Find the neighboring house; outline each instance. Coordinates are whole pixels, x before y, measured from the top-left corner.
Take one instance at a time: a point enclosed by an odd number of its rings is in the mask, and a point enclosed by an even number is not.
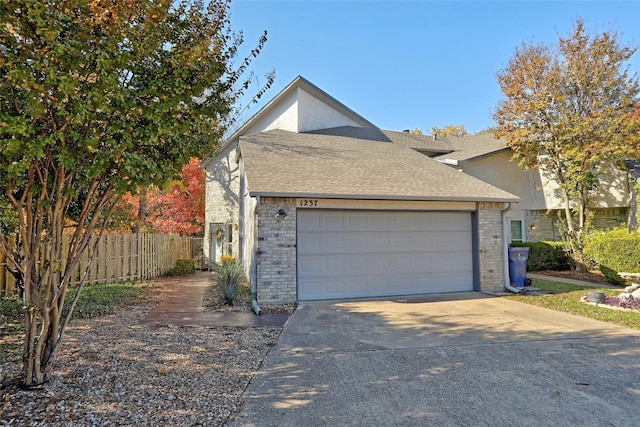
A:
[[[455,143],[402,132],[383,131],[304,79],[299,76],[220,146],[215,155],[201,163],[207,172],[207,193],[205,255],[213,263],[223,254],[232,254],[243,262],[259,302],[265,304],[308,300],[418,294],[422,293],[468,291],[502,291],[508,284],[507,248],[509,243],[510,207],[521,200],[516,195],[450,167],[430,157],[455,152]]]
[[[525,170],[512,160],[512,150],[506,146],[504,141],[495,138],[489,132],[476,135],[446,139],[451,151],[433,158],[459,170],[518,196],[521,200],[512,204],[509,217],[512,241],[561,240],[561,235],[558,226],[564,203],[557,191],[557,183],[541,170]],[[613,228],[625,225],[631,230],[637,229],[637,200],[634,196],[633,173],[633,162],[628,162],[627,167],[631,172],[620,170],[613,170],[603,174],[599,181],[599,193],[594,199],[594,210],[593,227],[601,229]]]

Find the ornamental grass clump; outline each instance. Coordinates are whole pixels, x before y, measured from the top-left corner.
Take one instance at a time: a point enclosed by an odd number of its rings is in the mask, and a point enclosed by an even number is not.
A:
[[[234,304],[240,295],[243,287],[246,287],[247,281],[242,264],[232,259],[230,260],[221,260],[220,263],[214,265],[213,279],[217,286],[216,295],[222,304]]]

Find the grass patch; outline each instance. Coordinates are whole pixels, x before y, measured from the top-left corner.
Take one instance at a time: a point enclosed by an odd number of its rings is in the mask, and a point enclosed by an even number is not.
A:
[[[143,288],[132,283],[89,285],[85,286],[74,310],[73,317],[93,318],[101,315],[113,313],[118,305],[131,301],[144,298],[145,293]],[[17,296],[0,298],[0,363],[11,361],[17,361],[21,360],[24,335],[24,312],[22,300]],[[77,288],[70,288],[65,301],[66,306],[70,303],[77,291]],[[63,317],[67,311],[63,310]]]
[[[116,307],[120,304],[136,299],[144,297],[144,290],[140,287],[132,283],[117,283],[113,284],[104,284],[86,285],[83,289],[73,313],[73,318],[92,318],[102,315],[114,313]],[[70,288],[65,300],[65,310],[63,310],[63,318],[66,314],[67,310],[77,291],[77,288]]]
[[[630,328],[640,330],[640,313],[615,310],[586,304],[581,302],[580,298],[586,294],[586,290],[596,290],[604,292],[608,296],[616,296],[621,293],[621,289],[597,288],[586,286],[582,286],[550,281],[541,279],[533,279],[532,287],[540,288],[543,292],[554,295],[538,296],[529,295],[523,296],[517,295],[504,297],[505,298],[524,303],[567,313],[587,318],[594,319]]]
[[[21,359],[23,340],[23,304],[21,299],[17,296],[5,297],[0,298],[0,363],[11,361],[17,361]]]

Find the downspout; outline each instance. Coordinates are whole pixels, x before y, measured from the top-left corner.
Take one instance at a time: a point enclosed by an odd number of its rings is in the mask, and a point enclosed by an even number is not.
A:
[[[257,273],[258,269],[257,264],[257,247],[258,243],[257,234],[258,227],[257,220],[257,213],[260,203],[260,195],[256,195],[256,205],[254,211],[254,224],[253,234],[254,238],[253,251],[253,279],[251,284],[252,288],[252,299],[251,304],[252,308],[256,315],[261,316],[261,311],[258,305],[257,298]]]
[[[509,255],[508,257],[509,241],[508,237],[509,235],[509,231],[506,214],[512,209],[511,202],[509,202],[508,207],[502,211],[503,240],[503,257],[504,261],[503,264],[504,272],[505,288],[510,291],[517,294],[521,293],[522,290],[516,287],[512,286],[510,282],[509,265]]]

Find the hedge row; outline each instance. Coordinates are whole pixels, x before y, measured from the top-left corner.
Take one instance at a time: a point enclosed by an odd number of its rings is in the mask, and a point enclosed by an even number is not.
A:
[[[583,253],[586,261],[590,263],[589,267],[597,267],[604,273],[607,269],[616,272],[623,272],[640,273],[640,233],[636,232],[632,233],[628,233],[625,229],[616,229],[607,231],[595,231],[586,238]]]
[[[549,242],[512,242],[511,247],[529,247],[529,252],[527,262],[527,271],[560,270],[570,270],[570,260],[564,248],[564,242]]]

